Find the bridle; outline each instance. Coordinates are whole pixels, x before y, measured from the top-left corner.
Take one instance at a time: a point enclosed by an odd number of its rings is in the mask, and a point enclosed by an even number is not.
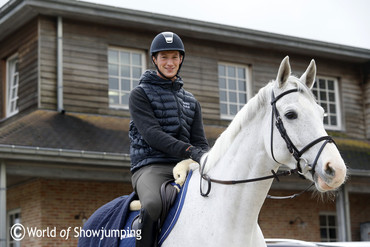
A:
[[[271,94],[272,102],[271,100],[272,109],[271,132],[271,153],[273,158],[277,163],[282,164],[276,160],[273,150],[273,130],[274,132],[273,124],[275,119],[275,125],[280,133],[287,146],[288,150],[297,162],[297,167],[299,175],[303,175],[310,171],[313,178],[318,160],[323,150],[327,143],[335,143],[331,136],[323,136],[318,138],[310,143],[300,150],[295,146],[289,137],[287,133],[279,113],[276,106],[276,102],[284,96],[291,93],[300,91],[297,89],[293,89],[284,92],[279,95],[276,98],[272,89],[272,96]],[[323,141],[324,142],[319,150],[313,163],[309,164],[307,160],[300,157],[312,147]],[[302,159],[306,164],[302,171],[301,163]]]
[[[204,163],[200,169],[200,194],[205,197],[208,196],[211,190],[211,182],[227,185],[231,185],[254,182],[264,180],[275,178],[278,182],[280,176],[288,176],[292,174],[297,173],[303,177],[303,175],[310,171],[313,179],[317,162],[323,150],[327,143],[335,143],[331,136],[323,136],[318,138],[310,143],[300,150],[295,146],[289,137],[285,128],[282,120],[276,106],[276,102],[283,97],[288,94],[296,92],[301,92],[297,89],[292,89],[286,91],[275,97],[273,89],[271,96],[272,115],[271,126],[271,139],[270,143],[272,159],[279,164],[283,164],[276,160],[273,150],[273,143],[274,119],[275,121],[275,125],[286,144],[288,149],[291,154],[297,162],[296,167],[297,168],[286,171],[281,171],[276,173],[273,169],[272,171],[271,169],[272,175],[249,179],[237,180],[222,180],[210,178],[207,174],[204,173],[204,168],[208,157],[206,157]],[[323,141],[324,142],[320,148],[312,164],[309,164],[307,160],[300,157],[312,147]],[[307,188],[299,193],[289,196],[282,197],[268,196],[268,198],[277,199],[290,199],[300,195],[306,191],[314,185],[314,182]],[[207,181],[208,185],[207,191],[204,194],[202,187],[202,183],[203,179]],[[300,164],[302,160],[306,163],[303,169]]]

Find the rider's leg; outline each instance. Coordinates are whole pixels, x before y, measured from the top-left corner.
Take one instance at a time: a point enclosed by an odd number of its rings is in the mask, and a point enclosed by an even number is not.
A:
[[[168,164],[163,165],[161,164],[154,164],[142,168],[133,174],[132,179],[132,183],[134,188],[138,195],[142,205],[143,210],[141,212],[140,218],[142,222],[139,221],[139,226],[141,226],[141,240],[137,240],[136,246],[156,246],[156,240],[158,233],[158,221],[161,215],[162,209],[162,203],[160,191],[162,184],[167,181],[174,178],[172,172],[174,165]]]

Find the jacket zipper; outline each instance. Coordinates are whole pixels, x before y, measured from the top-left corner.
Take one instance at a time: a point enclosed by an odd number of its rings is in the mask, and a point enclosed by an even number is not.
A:
[[[179,125],[180,125],[177,135],[179,138],[183,127],[182,125],[181,116],[182,112],[181,111],[180,106],[176,93],[174,89],[174,82],[172,82],[172,86],[171,91],[174,96],[177,106],[178,115]]]

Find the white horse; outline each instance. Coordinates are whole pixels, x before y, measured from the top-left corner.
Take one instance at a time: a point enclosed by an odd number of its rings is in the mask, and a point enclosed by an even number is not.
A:
[[[228,128],[223,132],[207,155],[207,162],[203,164],[205,160],[203,155],[201,163],[204,168],[203,173],[213,179],[231,180],[250,179],[271,175],[271,170],[276,172],[281,164],[285,164],[292,169],[296,168],[298,159],[300,161],[301,173],[308,179],[313,181],[318,191],[323,192],[337,189],[346,179],[346,167],[336,146],[326,132],[323,125],[324,110],[316,102],[310,90],[314,84],[316,73],[316,66],[313,59],[305,72],[300,78],[292,76],[288,56],[281,63],[276,79],[260,90],[258,94],[247,103],[235,117]],[[272,179],[255,182],[232,185],[228,185],[211,182],[212,189],[207,197],[202,197],[199,192],[200,184],[200,170],[195,170],[189,184],[188,191],[181,214],[176,225],[162,246],[248,246],[253,247],[266,246],[263,235],[257,221],[260,210],[272,183]],[[282,137],[274,123],[281,119],[290,143],[293,147],[288,150],[286,141]],[[208,183],[203,179],[202,185],[205,192],[208,188]],[[180,164],[179,173],[184,175],[186,171]],[[276,107],[273,117],[273,124],[271,120],[274,107]]]

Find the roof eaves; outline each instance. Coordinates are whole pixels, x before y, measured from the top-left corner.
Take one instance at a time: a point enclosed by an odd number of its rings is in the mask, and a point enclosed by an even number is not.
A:
[[[24,146],[6,145],[0,144],[0,159],[18,160],[39,161],[44,162],[67,163],[80,164],[91,165],[108,166],[123,167],[130,168],[130,158],[128,154],[120,153],[92,152],[93,151],[75,150],[58,149],[48,148],[44,148],[28,146]]]
[[[338,58],[349,61],[362,63],[370,61],[370,50],[366,49],[324,42],[278,34],[237,27],[189,19],[166,15],[102,5],[80,1],[68,0],[14,0],[0,9],[0,40],[11,32],[7,29],[19,27],[22,21],[26,22],[38,14],[45,15],[57,16],[114,25],[130,24],[130,26],[144,30],[159,31],[170,28],[180,32],[184,36],[209,40],[217,40],[233,44],[273,49],[284,52],[288,52],[292,51],[313,56],[318,55],[325,57]],[[22,16],[21,20],[18,16]],[[9,22],[12,18],[13,22]]]

